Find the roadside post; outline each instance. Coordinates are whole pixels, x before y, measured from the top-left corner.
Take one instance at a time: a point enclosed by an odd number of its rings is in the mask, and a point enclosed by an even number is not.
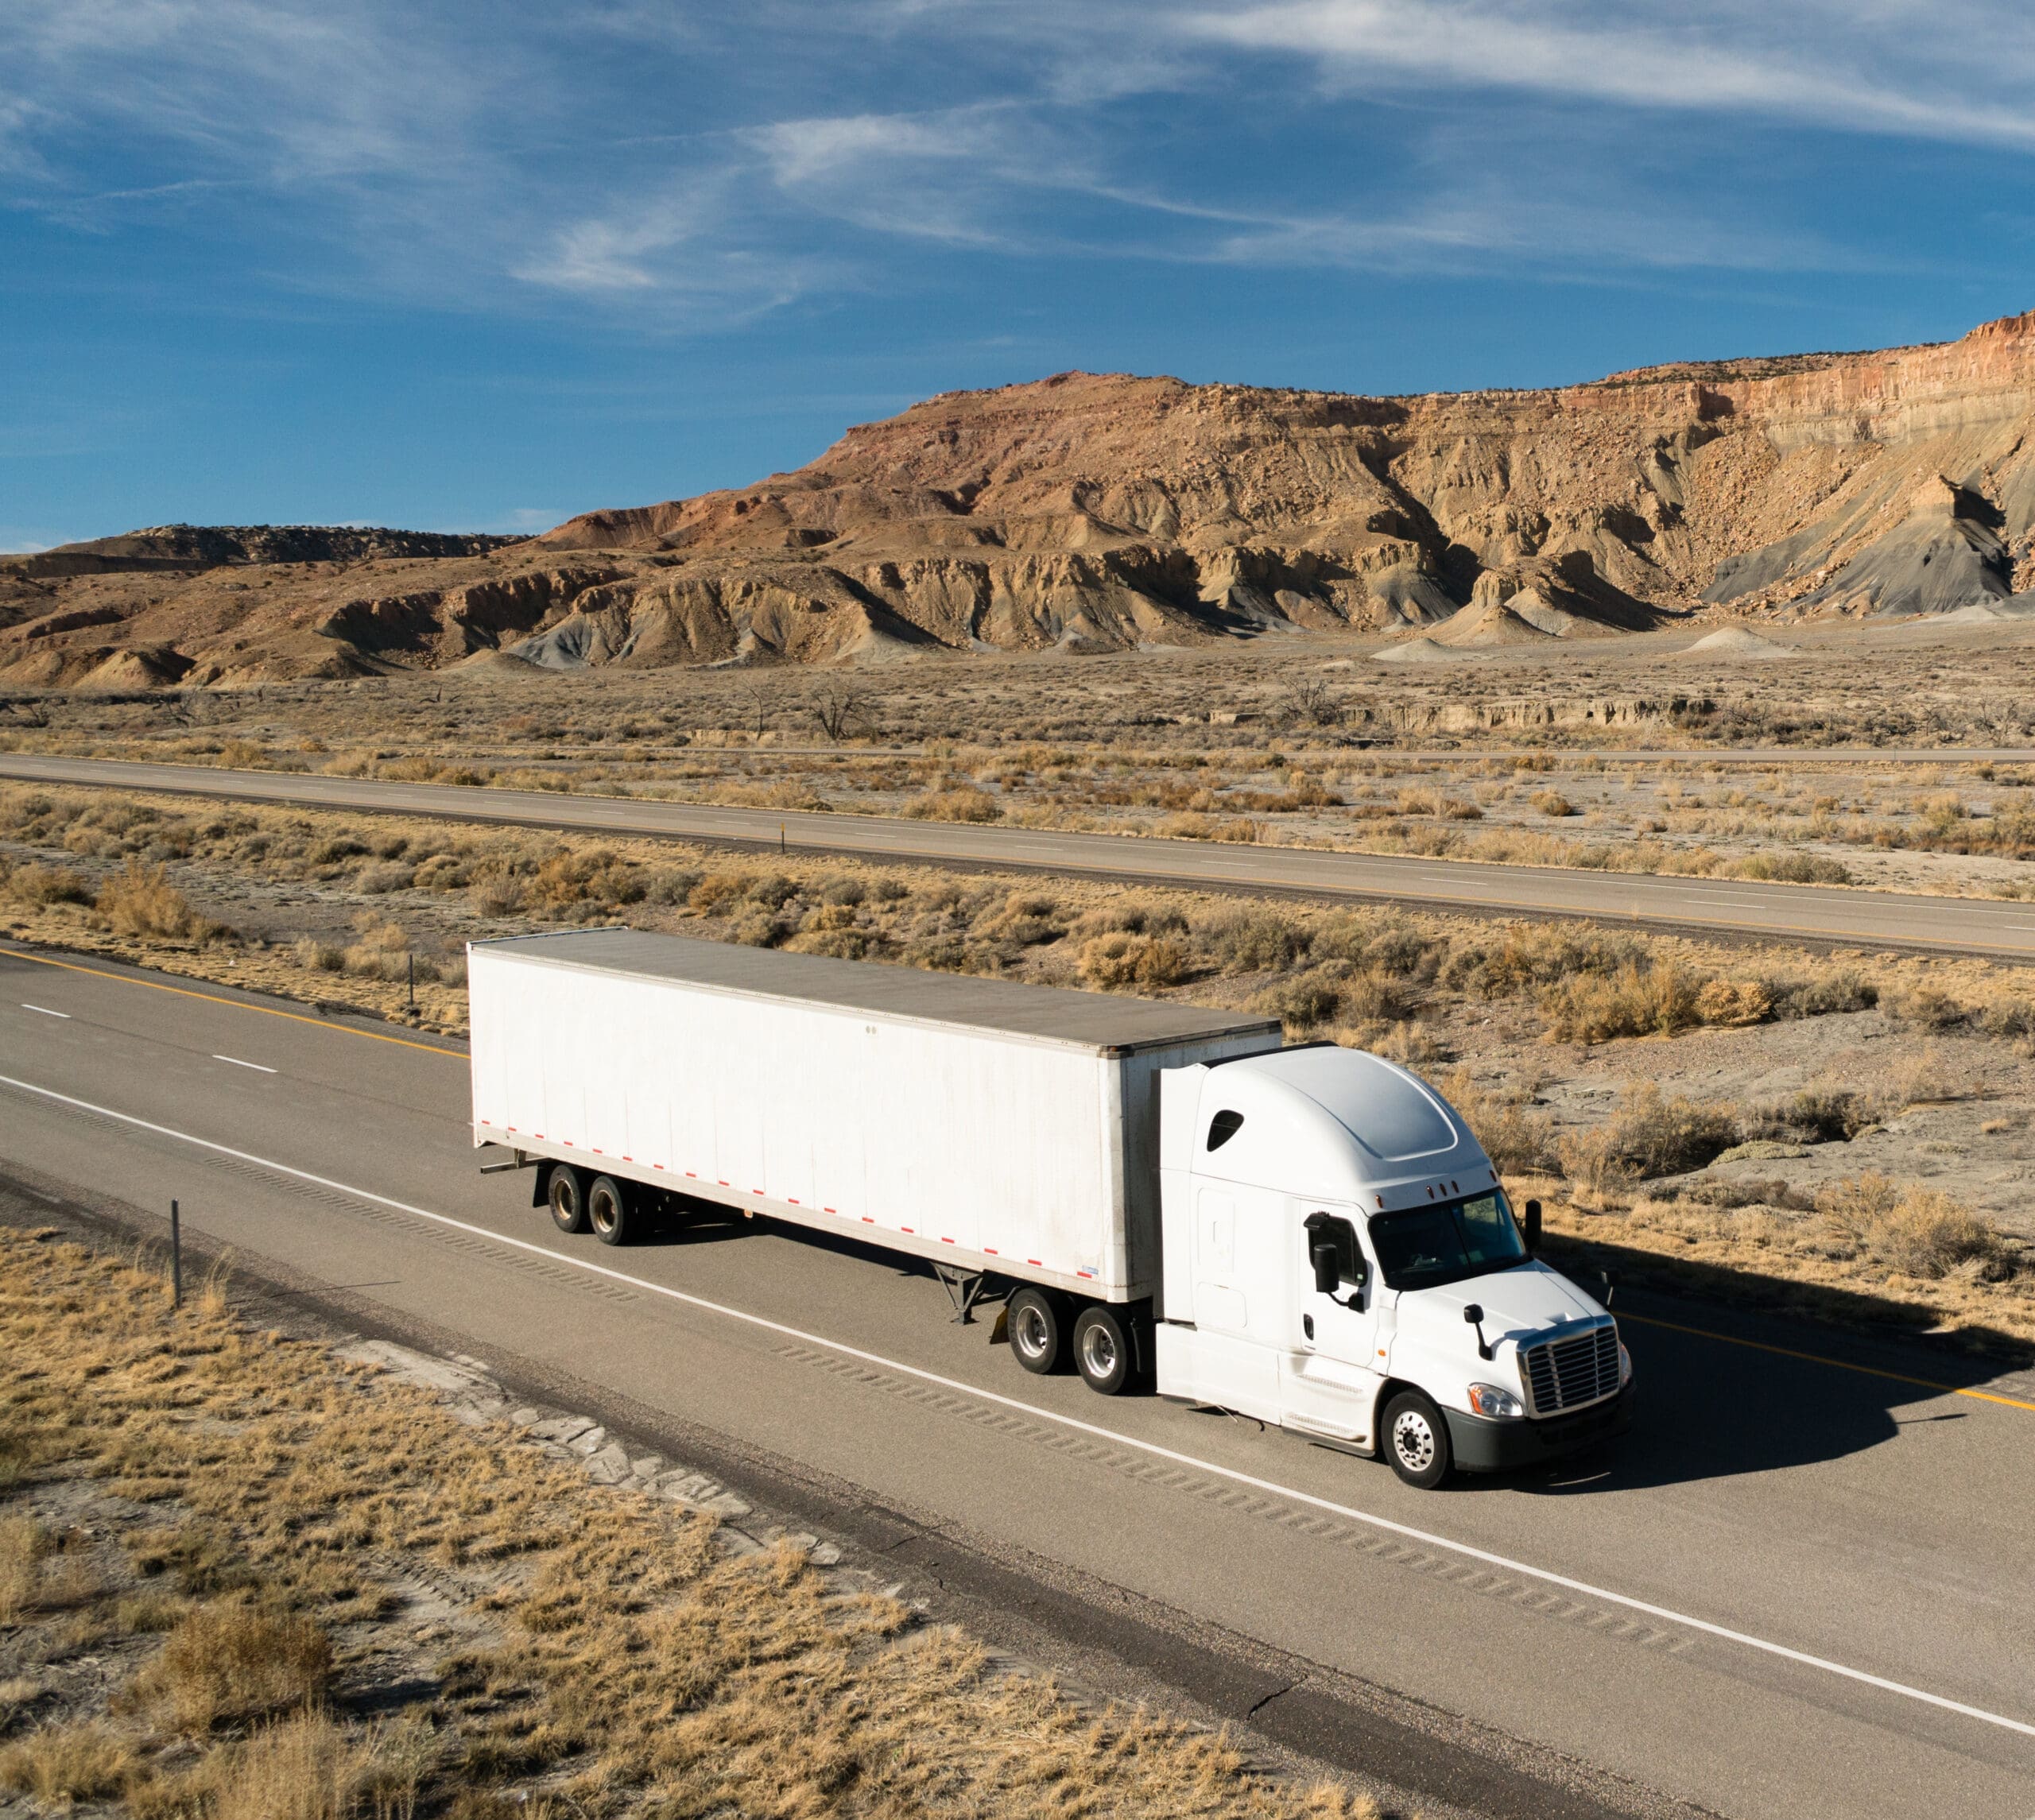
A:
[[[180,1222],[179,1202],[172,1198],[171,1210],[172,1295],[172,1309],[180,1309],[181,1301]]]

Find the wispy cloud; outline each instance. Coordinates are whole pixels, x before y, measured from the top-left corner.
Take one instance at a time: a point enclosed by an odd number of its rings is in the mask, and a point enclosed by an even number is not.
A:
[[[1899,4],[1843,9],[1799,3],[1746,6],[1506,5],[1498,0],[1281,0],[1277,3],[1188,12],[1175,23],[1182,36],[1254,52],[1294,54],[1317,62],[1327,82],[1350,91],[1441,83],[1612,103],[1632,109],[1727,112],[1815,122],[1854,131],[2035,145],[2035,106],[1986,99],[2029,75],[2031,45],[2025,14],[1977,6],[1950,27],[1941,9]]]
[[[1469,256],[1533,263],[1585,255],[1624,269],[1841,266],[1856,255],[1687,176],[1704,145],[1646,168],[1606,139],[1604,126],[1673,110],[1766,128],[2035,149],[2035,17],[1998,0],[1975,0],[1953,31],[1921,0],[1254,0],[1233,6],[1124,0],[766,0],[729,13],[643,0],[565,0],[541,14],[389,0],[12,0],[0,41],[0,197],[73,227],[107,230],[169,208],[275,285],[493,312],[579,306],[677,328],[732,324],[813,296],[881,288],[900,250],[1020,259],[1095,258],[1450,270]]]

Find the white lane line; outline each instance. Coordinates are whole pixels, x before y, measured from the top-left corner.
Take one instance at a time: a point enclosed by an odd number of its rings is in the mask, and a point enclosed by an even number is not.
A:
[[[11,1077],[0,1075],[0,1083],[54,1102],[528,1253],[698,1309],[947,1389],[1422,1543],[1796,1663],[2034,1738],[2035,1725],[1992,1712],[1423,1530],[940,1374],[557,1251]]]
[[[44,1015],[70,1021],[72,1014],[67,1013],[22,1001],[21,1008]]]
[[[215,1054],[210,1058],[244,1068],[274,1075],[279,1071],[275,1068],[223,1055]]]

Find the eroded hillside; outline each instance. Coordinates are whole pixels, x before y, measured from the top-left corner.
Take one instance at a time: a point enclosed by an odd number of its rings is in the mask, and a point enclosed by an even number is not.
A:
[[[378,547],[316,560],[289,545],[216,567],[148,565],[99,574],[52,573],[48,556],[0,570],[0,680],[22,685],[233,683],[466,663],[640,667],[777,658],[831,664],[970,651],[1191,645],[1273,632],[1422,629],[1444,646],[1614,636],[1696,613],[1707,618],[1942,613],[2004,599],[2035,572],[2035,315],[1990,323],[1955,343],[1882,352],[1657,368],[1566,389],[1374,398],[1076,374],[988,392],[946,394],[848,434],[808,467],[735,491],[577,517],[539,539],[503,548]]]

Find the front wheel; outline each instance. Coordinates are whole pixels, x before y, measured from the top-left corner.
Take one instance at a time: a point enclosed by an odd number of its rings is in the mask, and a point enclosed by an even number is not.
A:
[[[634,1223],[627,1194],[621,1184],[607,1176],[597,1177],[587,1192],[587,1218],[596,1237],[605,1244],[618,1246],[634,1237]]]
[[[1073,1331],[1073,1350],[1078,1371],[1090,1388],[1104,1395],[1118,1395],[1130,1384],[1134,1371],[1135,1354],[1128,1325],[1120,1311],[1107,1305],[1090,1305],[1078,1315]]]
[[[1436,1488],[1448,1476],[1453,1461],[1447,1422],[1432,1401],[1418,1391],[1406,1391],[1393,1397],[1386,1408],[1382,1420],[1384,1453],[1397,1476],[1408,1485],[1424,1490]]]
[[[587,1226],[586,1198],[578,1173],[568,1165],[554,1164],[549,1171],[546,1202],[555,1225],[563,1233],[576,1234],[584,1232]]]

